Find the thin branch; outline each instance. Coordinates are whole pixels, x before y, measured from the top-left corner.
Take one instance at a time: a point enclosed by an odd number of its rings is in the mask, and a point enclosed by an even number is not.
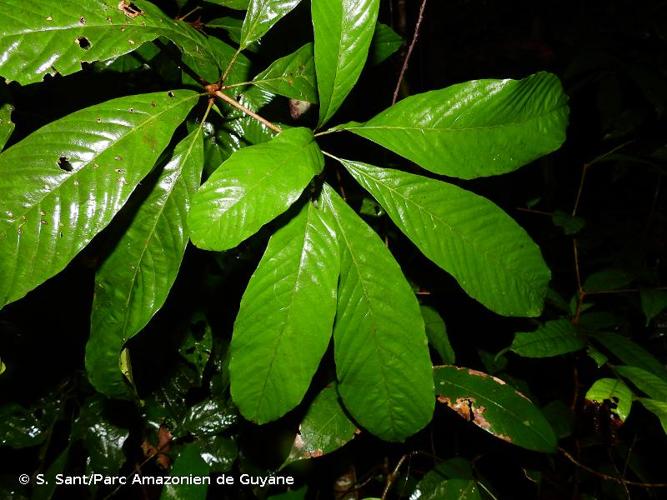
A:
[[[392,472],[388,475],[386,485],[383,492],[381,499],[385,500],[392,486],[396,480],[398,476],[399,471],[406,459],[410,458],[414,453],[409,453],[403,455],[399,460],[396,466]]]
[[[622,485],[629,486],[635,486],[645,488],[667,488],[667,483],[648,483],[631,481],[618,477],[609,475],[595,470],[583,464],[576,459],[568,452],[564,449],[559,447],[558,450],[574,465],[591,474],[604,480],[615,482]]]
[[[266,126],[277,133],[281,133],[282,129],[278,126],[269,121],[243,105],[231,97],[218,90],[213,93],[227,103],[243,112]]]
[[[422,0],[415,29],[412,40],[405,57],[403,63],[392,98],[392,105],[396,103],[402,82],[408,67],[409,61],[418,39],[419,33],[423,19],[427,0]]]
[[[518,207],[514,208],[518,211],[534,214],[547,216],[551,217],[555,214],[548,212],[529,208]]]

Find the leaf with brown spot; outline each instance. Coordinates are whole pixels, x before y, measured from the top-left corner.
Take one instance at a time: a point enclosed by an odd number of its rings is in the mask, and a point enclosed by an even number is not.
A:
[[[501,380],[479,371],[452,366],[439,366],[434,368],[437,399],[458,413],[462,417],[498,438],[519,446],[532,450],[544,452],[553,452],[556,447],[556,437],[550,425],[538,408],[526,397]]]

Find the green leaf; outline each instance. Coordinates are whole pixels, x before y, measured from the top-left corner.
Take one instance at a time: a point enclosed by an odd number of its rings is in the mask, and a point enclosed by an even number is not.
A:
[[[272,236],[265,252],[243,295],[232,338],[230,367],[232,396],[244,417],[261,424],[277,419],[296,406],[302,399],[329,344],[336,310],[336,291],[338,280],[339,258],[336,240],[327,216],[312,204],[307,204],[299,214]]]
[[[534,451],[553,452],[556,447],[556,438],[550,425],[538,408],[526,397],[499,379],[475,370],[451,366],[434,367],[438,400],[451,408],[464,418],[493,435],[508,442]]]
[[[373,65],[377,65],[383,62],[400,49],[404,42],[401,36],[396,33],[390,26],[382,23],[377,23],[372,40],[369,52],[368,61]]]
[[[552,357],[576,351],[585,348],[585,341],[579,336],[573,324],[568,319],[561,319],[546,322],[533,332],[516,332],[510,350],[523,357],[536,358]]]
[[[667,371],[661,362],[641,346],[629,339],[619,334],[604,332],[588,334],[615,356],[628,365],[635,366],[646,370],[654,374],[667,381]]]
[[[401,441],[423,428],[431,420],[434,404],[432,373],[424,327],[418,303],[398,264],[382,241],[328,185],[324,185],[320,202],[335,220],[335,230],[341,250],[341,274],[339,283],[337,312],[334,330],[335,363],[339,382],[338,390],[348,411],[364,427],[384,440]]]
[[[201,128],[197,128],[176,146],[170,160],[163,169],[146,200],[142,203],[126,231],[96,273],[90,337],[86,347],[86,368],[89,380],[98,391],[111,397],[126,397],[130,395],[119,368],[119,355],[125,343],[145,327],[156,312],[162,307],[177,276],[188,241],[186,218],[192,198],[199,185],[204,161]]]
[[[617,373],[627,379],[639,389],[651,398],[667,402],[667,380],[659,377],[654,374],[636,366],[619,366],[615,368]]]
[[[555,211],[552,217],[552,221],[554,225],[560,227],[565,235],[574,235],[581,231],[585,225],[585,220],[580,217],[571,215],[561,211]]]
[[[266,69],[252,80],[255,85],[272,93],[312,103],[317,103],[317,93],[315,85],[315,68],[313,56],[313,43],[308,43],[293,53],[275,61]]]
[[[415,491],[410,497],[411,499],[428,500],[481,500],[482,498],[478,489],[477,482],[471,479],[442,479],[441,474],[430,472],[419,482]]]
[[[205,0],[206,2],[211,3],[232,9],[237,10],[247,10],[250,0]]]
[[[178,455],[171,469],[171,477],[198,477],[203,478],[209,476],[209,467],[202,457],[199,443],[191,443],[185,444]],[[204,500],[207,496],[207,488],[205,484],[188,484],[188,482],[174,482],[174,484],[168,484],[164,486],[160,498],[162,500]]]
[[[355,179],[376,198],[399,228],[411,239],[426,256],[456,278],[466,292],[496,313],[509,316],[536,316],[540,314],[551,273],[543,261],[539,248],[519,225],[498,207],[486,199],[451,184],[396,170],[384,169],[359,162],[340,160]]]
[[[2,150],[9,139],[13,131],[15,126],[11,119],[11,115],[14,109],[12,105],[8,104],[4,104],[0,106],[0,151]]]
[[[118,472],[125,461],[123,445],[129,436],[129,431],[118,426],[109,421],[106,415],[114,415],[107,407],[108,401],[98,396],[94,396],[86,402],[72,428],[72,438],[82,440],[87,451],[86,472],[113,474]]]
[[[238,456],[238,448],[236,444],[232,439],[220,435],[199,441],[201,449],[201,457],[207,464],[212,472],[224,473],[230,471]]]
[[[667,309],[667,291],[665,290],[648,289],[642,288],[640,291],[641,307],[646,319],[646,326],[648,326],[652,320],[660,314],[663,310]]]
[[[279,20],[290,12],[299,4],[301,0],[250,0],[246,16],[244,22],[241,37],[240,48],[243,49],[253,42],[260,38],[274,26]]]
[[[81,70],[81,63],[110,59],[133,51],[144,43],[163,36],[173,41],[186,53],[194,56],[201,61],[212,59],[206,37],[185,22],[171,19],[148,1],[137,0],[133,3],[114,0],[46,0],[32,2],[29,9],[25,9],[25,2],[21,0],[3,0],[0,4],[0,53],[5,55],[0,60],[0,75],[8,80],[15,80],[23,85],[40,81],[47,74],[69,75]]]
[[[322,154],[314,140],[312,132],[304,128],[293,128],[282,132],[270,142],[240,149],[221,165],[201,187],[195,197],[188,219],[192,241],[202,249],[222,251],[233,248],[258,231],[264,225],[285,211],[300,195],[312,178],[322,170],[324,163]]]
[[[584,290],[588,293],[612,290],[616,290],[625,287],[633,281],[634,277],[630,274],[622,270],[616,269],[608,269],[590,275],[584,282],[582,286]]]
[[[322,126],[334,115],[356,83],[365,64],[375,29],[379,7],[379,0],[311,0],[315,45],[314,52],[320,108],[318,126]]]
[[[234,407],[229,403],[214,399],[208,399],[189,407],[183,421],[177,427],[176,432],[178,436],[183,436],[189,433],[200,437],[218,434],[236,424],[238,420],[238,416]]]
[[[402,100],[365,123],[352,123],[338,127],[338,130],[348,130],[380,145],[435,173],[465,179],[501,174],[512,171],[560,147],[564,140],[568,114],[567,98],[557,77],[548,73],[538,73],[521,80],[479,80],[454,85],[447,88],[415,95]]]
[[[596,381],[587,392],[585,396],[586,400],[601,404],[608,400],[611,404],[611,412],[618,416],[622,423],[626,420],[630,412],[632,403],[632,393],[628,387],[620,380],[612,378],[604,378]]]
[[[170,140],[173,132],[190,111],[198,97],[196,92],[181,90],[119,98],[78,111],[43,127],[0,154],[0,239],[0,306],[20,298],[35,287],[62,270],[73,257],[100,231],[104,229],[128,198],[137,185],[146,175]]]
[[[638,399],[644,407],[655,415],[659,419],[664,432],[667,434],[667,402],[663,401],[659,401],[643,398]]]
[[[202,50],[183,52],[183,61],[189,67],[200,77],[209,82],[214,82],[218,81],[221,75],[221,68],[226,68],[233,58],[235,62],[225,80],[226,85],[244,82],[248,80],[251,63],[243,54],[237,54],[236,50],[218,38],[211,37],[205,40],[206,46],[206,54],[202,54]],[[185,72],[182,72],[182,82],[187,85],[200,86],[201,83],[199,79],[194,79]]]
[[[15,403],[10,403],[0,406],[0,446],[8,446],[14,448],[23,448],[33,446],[41,443],[45,440],[48,428],[52,425],[56,417],[55,412],[55,408],[53,404],[44,404],[40,402],[29,409]]]
[[[195,369],[200,383],[213,349],[213,336],[211,327],[206,318],[203,314],[199,313],[191,320],[189,333],[179,348],[179,352],[184,359]]]
[[[301,460],[318,457],[332,452],[343,446],[354,438],[356,427],[347,417],[338,399],[338,394],[335,386],[331,385],[322,390],[313,401],[300,425],[296,437],[289,454],[283,466]]]
[[[434,309],[430,307],[421,305],[421,311],[424,321],[426,334],[430,343],[435,349],[445,363],[451,364],[455,363],[455,353],[451,346],[447,333],[446,324],[438,312]]]
[[[53,461],[46,470],[44,474],[45,484],[33,489],[31,500],[49,500],[53,497],[58,484],[56,475],[63,473],[69,459],[70,445],[68,444],[65,448]]]
[[[241,35],[243,23],[243,20],[235,17],[226,16],[228,17],[217,18],[205,23],[206,28],[213,28],[225,30],[228,36],[232,42],[239,44],[241,39]],[[256,52],[259,46],[259,43],[252,43],[245,49],[251,52]],[[234,68],[230,71],[230,75],[234,72]]]
[[[575,417],[571,409],[566,404],[559,400],[555,400],[542,408],[542,412],[552,427],[559,440],[570,436],[574,429]]]
[[[598,369],[599,368],[606,364],[608,360],[608,357],[599,351],[590,344],[587,348],[587,354],[595,363]]]

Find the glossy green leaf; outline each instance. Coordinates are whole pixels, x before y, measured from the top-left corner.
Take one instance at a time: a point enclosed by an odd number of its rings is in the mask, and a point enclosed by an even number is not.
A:
[[[163,169],[146,200],[142,203],[124,234],[96,273],[90,337],[86,347],[86,367],[89,379],[98,391],[112,397],[130,396],[119,368],[119,355],[124,344],[146,326],[155,313],[162,307],[177,276],[188,241],[186,218],[192,198],[199,185],[204,161],[201,128],[197,128],[177,145],[170,160]]]
[[[2,104],[0,107],[0,152],[2,150],[9,139],[14,129],[14,124],[11,119],[11,115],[14,109],[13,105],[7,104]]]
[[[568,319],[562,319],[558,320],[548,321],[532,332],[516,332],[510,350],[523,357],[536,358],[540,358],[556,356],[576,351],[585,348],[585,341],[580,337],[573,324]]]
[[[208,439],[203,439],[199,441],[201,449],[200,455],[209,467],[212,472],[222,473],[229,472],[232,468],[238,456],[238,448],[235,442],[231,439],[223,436],[218,435]]]
[[[426,334],[430,344],[434,347],[444,362],[448,364],[455,364],[455,353],[451,346],[448,336],[445,322],[436,310],[427,306],[421,306],[421,311],[424,321]]]
[[[225,80],[225,84],[232,84],[244,82],[248,80],[251,63],[243,54],[237,54],[235,49],[218,38],[212,37],[205,39],[206,47],[206,54],[199,51],[192,52],[186,51],[183,52],[183,61],[190,68],[200,77],[207,82],[217,82],[221,76],[223,71],[233,59],[235,61]],[[199,86],[202,83],[199,78],[194,79],[186,72],[182,72],[182,80],[184,84]]]
[[[312,103],[317,103],[317,93],[315,79],[315,68],[313,56],[313,43],[308,43],[293,53],[275,61],[266,69],[252,80],[255,85],[272,93]]]
[[[599,351],[590,344],[587,348],[587,354],[595,363],[598,369],[599,368],[606,364],[608,360],[608,357]]]
[[[649,399],[643,398],[638,399],[644,407],[658,417],[664,432],[667,434],[667,401],[660,401]]]
[[[230,368],[232,397],[244,416],[258,423],[264,423],[279,418],[301,401],[329,344],[336,310],[336,292],[338,280],[339,258],[335,236],[326,215],[312,204],[306,204],[299,214],[272,236],[265,252],[243,295],[232,338]]]
[[[237,10],[247,10],[250,0],[205,0],[206,2],[218,5],[232,9]]]
[[[181,424],[177,427],[176,431],[177,435],[182,436],[189,433],[198,436],[208,436],[218,434],[226,430],[237,423],[238,417],[236,409],[229,403],[214,399],[207,399],[188,408],[185,416]]]
[[[508,442],[534,451],[553,452],[556,447],[556,438],[550,425],[538,408],[526,397],[499,379],[475,370],[451,366],[434,367],[434,372],[438,401],[445,404],[467,420],[495,436]]]
[[[217,18],[209,21],[205,24],[207,28],[213,28],[225,30],[231,41],[239,45],[241,38],[241,33],[243,24],[243,20],[235,17],[226,16],[228,17]],[[248,49],[255,46],[253,43]]]
[[[551,273],[543,260],[539,248],[519,225],[498,207],[486,199],[451,184],[391,169],[383,169],[359,162],[340,160],[356,180],[376,198],[399,228],[411,239],[426,256],[455,277],[463,289],[471,296],[496,313],[509,316],[536,316],[540,314]]]
[[[171,477],[198,477],[203,479],[209,475],[209,467],[202,457],[199,442],[185,444],[177,456],[171,469]],[[200,484],[190,484],[184,482],[165,485],[160,496],[160,500],[206,500],[208,487],[203,482]]]
[[[615,368],[616,372],[628,380],[640,390],[645,393],[651,398],[667,402],[667,380],[661,378],[650,372],[636,366],[619,366]]]
[[[586,393],[585,399],[600,404],[609,402],[611,412],[619,417],[622,422],[626,420],[630,412],[631,408],[633,395],[629,388],[620,380],[612,378],[604,378],[596,381]]]
[[[299,4],[301,0],[250,0],[247,11],[242,30],[240,48],[242,49],[260,38],[268,31],[283,17],[295,8]]]
[[[206,318],[203,314],[199,313],[191,320],[189,332],[179,348],[179,352],[184,359],[195,369],[198,377],[200,383],[213,349],[213,336],[211,327]]]
[[[73,257],[100,231],[107,225],[129,197],[139,181],[144,178],[170,140],[173,132],[190,111],[198,97],[196,92],[181,90],[119,98],[78,111],[43,127],[0,154],[0,240],[0,306],[20,298],[35,287],[62,270]]]
[[[200,248],[210,250],[225,250],[233,248],[258,231],[264,225],[285,211],[300,195],[312,178],[322,170],[324,163],[323,156],[314,140],[312,132],[304,128],[296,128],[283,131],[270,142],[240,149],[218,168],[200,188],[193,201],[193,205],[188,218],[192,241]]]
[[[356,83],[365,64],[377,21],[379,5],[379,0],[311,0],[315,47],[314,52],[320,108],[318,125],[322,126],[334,115]]]
[[[648,326],[651,321],[660,314],[663,310],[667,309],[667,291],[665,290],[648,289],[642,288],[640,291],[641,307],[646,319],[646,325]]]
[[[621,335],[615,333],[601,332],[589,334],[590,338],[591,337],[627,365],[635,366],[646,370],[658,376],[663,379],[667,380],[667,371],[661,362],[645,349],[631,340]]]
[[[377,23],[372,40],[369,52],[368,60],[370,64],[377,65],[383,62],[400,49],[404,42],[401,36],[396,33],[390,26],[382,23]]]
[[[634,279],[632,275],[625,271],[617,269],[609,269],[594,273],[587,277],[582,286],[585,291],[589,293],[596,292],[619,289],[624,287],[631,283]]]
[[[356,427],[347,417],[338,399],[338,394],[335,386],[331,385],[322,390],[313,401],[301,423],[288,457],[282,466],[301,460],[318,457],[332,452],[343,446],[354,438]]]
[[[320,202],[336,221],[334,225],[341,251],[341,274],[339,283],[337,312],[334,330],[334,339],[336,370],[339,382],[338,388],[345,406],[356,421],[374,434],[388,441],[401,441],[424,427],[431,419],[434,405],[432,372],[423,321],[416,299],[397,262],[379,237],[329,186],[324,185]]]
[[[32,446],[42,443],[46,437],[49,426],[52,425],[55,417],[52,406],[45,407],[40,403],[31,408],[27,408],[15,403],[10,403],[0,406],[0,446],[8,446],[12,448],[23,448]]]
[[[482,498],[476,481],[469,479],[442,479],[441,475],[430,472],[418,483],[417,487],[410,497],[411,500],[481,500]]]
[[[3,0],[0,4],[0,46],[0,75],[10,81],[15,80],[24,85],[40,81],[47,74],[67,75],[81,70],[81,63],[111,59],[135,50],[144,43],[163,36],[175,42],[184,52],[201,60],[212,59],[206,37],[184,21],[170,19],[150,2],[139,0],[132,2],[113,0],[43,0],[31,3],[29,9],[23,0]]]
[[[465,179],[501,174],[512,171],[560,147],[564,140],[568,114],[567,98],[557,77],[548,73],[538,73],[521,80],[477,80],[408,97],[364,123],[352,123],[339,127],[371,140],[435,173]]]
[[[91,473],[100,473],[113,474],[118,472],[125,461],[123,445],[129,436],[129,431],[116,425],[108,419],[114,414],[107,406],[109,402],[101,397],[95,396],[86,402],[72,427],[72,438],[82,440],[87,451],[86,472]]]

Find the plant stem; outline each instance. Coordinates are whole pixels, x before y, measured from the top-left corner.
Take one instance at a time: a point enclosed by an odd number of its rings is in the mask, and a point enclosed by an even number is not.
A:
[[[410,58],[417,42],[421,25],[424,15],[424,11],[426,6],[427,0],[422,0],[415,29],[411,43],[406,54],[392,98],[392,105],[396,103],[402,82],[406,73]]]
[[[243,112],[266,126],[270,129],[278,133],[282,132],[282,129],[278,126],[269,121],[243,105],[231,97],[218,90],[213,93],[227,103]]]

